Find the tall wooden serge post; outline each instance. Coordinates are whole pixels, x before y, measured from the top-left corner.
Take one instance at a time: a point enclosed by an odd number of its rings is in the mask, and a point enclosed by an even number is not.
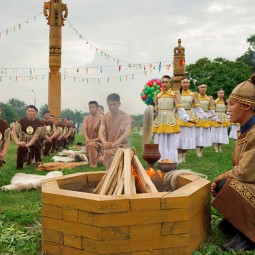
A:
[[[173,89],[175,90],[179,90],[182,77],[184,76],[185,70],[185,49],[181,44],[181,39],[178,39],[178,46],[174,48],[174,60],[173,71],[174,75],[173,84]]]
[[[55,115],[55,116],[59,116],[61,112],[61,74],[60,70],[61,66],[61,59],[62,37],[62,26],[64,25],[64,21],[68,14],[68,10],[66,4],[62,4],[62,0],[51,0],[44,3],[44,14],[48,22],[46,23],[50,26],[49,35],[49,67],[50,69],[48,83],[48,107],[51,113]]]

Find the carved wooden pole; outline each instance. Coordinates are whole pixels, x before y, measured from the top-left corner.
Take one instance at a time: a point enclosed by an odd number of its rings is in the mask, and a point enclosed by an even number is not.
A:
[[[62,0],[51,0],[44,3],[44,14],[49,23],[46,23],[50,26],[49,35],[49,67],[50,69],[48,83],[48,107],[51,113],[57,117],[61,112],[61,75],[60,71],[61,65],[61,59],[62,37],[62,26],[64,25],[64,21],[68,14],[68,10],[66,4],[62,4]]]
[[[185,48],[181,46],[181,39],[178,39],[178,47],[175,47],[174,50],[174,60],[173,71],[174,75],[173,82],[173,89],[175,90],[179,90],[180,88],[180,83],[181,79],[184,75],[185,71]]]

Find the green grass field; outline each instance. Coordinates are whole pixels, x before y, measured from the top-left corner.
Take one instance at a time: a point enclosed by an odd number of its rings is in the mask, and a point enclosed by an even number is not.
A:
[[[40,190],[27,191],[29,192],[0,191],[0,255],[37,255],[41,254],[40,247],[41,223],[41,194]],[[212,147],[204,149],[204,158],[197,158],[194,150],[187,152],[186,163],[178,164],[178,169],[190,169],[195,172],[202,173],[208,176],[208,179],[211,181],[221,173],[232,167],[232,155],[234,147],[234,143],[232,139],[229,145],[223,145],[223,152],[216,154]],[[212,229],[211,234],[207,241],[201,245],[200,251],[193,251],[194,255],[206,254],[208,255],[231,254],[255,254],[255,251],[239,253],[221,251],[220,246],[228,241],[217,229],[217,225],[221,217],[212,207]],[[5,159],[7,163],[0,169],[0,186],[9,184],[11,179],[17,172],[15,168],[16,162],[16,152],[17,146],[12,143],[7,154]],[[132,133],[130,140],[131,146],[136,148],[137,154],[143,165],[148,166],[142,158],[141,136],[137,133]],[[85,166],[72,170],[64,170],[64,175],[80,172],[92,171],[89,166]],[[40,174],[44,175],[48,172],[38,172],[33,167],[29,167],[25,165],[23,170],[18,172]],[[83,136],[77,135],[75,143],[84,141]],[[51,161],[51,157],[45,157],[42,162],[47,162]],[[104,170],[104,166],[99,166],[97,170]]]

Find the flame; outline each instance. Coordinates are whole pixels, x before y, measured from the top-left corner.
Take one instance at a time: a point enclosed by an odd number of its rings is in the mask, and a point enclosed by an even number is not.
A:
[[[155,173],[155,172],[154,168],[150,167],[146,170],[147,175],[151,178]]]
[[[150,167],[146,170],[147,175],[151,178],[149,179],[162,179],[163,177],[162,172],[160,170],[156,170],[155,172],[154,168]]]
[[[136,170],[132,164],[131,165],[131,170],[132,174],[136,177],[135,178],[142,187],[143,187],[143,185],[139,176]]]

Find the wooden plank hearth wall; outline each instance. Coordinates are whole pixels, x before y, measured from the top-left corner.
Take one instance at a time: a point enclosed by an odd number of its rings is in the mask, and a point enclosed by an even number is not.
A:
[[[96,172],[94,173],[81,173],[62,177],[44,182],[42,186],[42,252],[46,255],[91,255],[104,254],[111,255],[115,254],[132,255],[181,255],[190,254],[193,250],[198,249],[200,244],[205,240],[210,231],[210,182],[196,176],[183,176],[178,179],[178,185],[183,186],[172,192],[148,193],[133,195],[107,196],[67,190],[75,186],[81,187],[84,183],[100,180],[105,172]]]

